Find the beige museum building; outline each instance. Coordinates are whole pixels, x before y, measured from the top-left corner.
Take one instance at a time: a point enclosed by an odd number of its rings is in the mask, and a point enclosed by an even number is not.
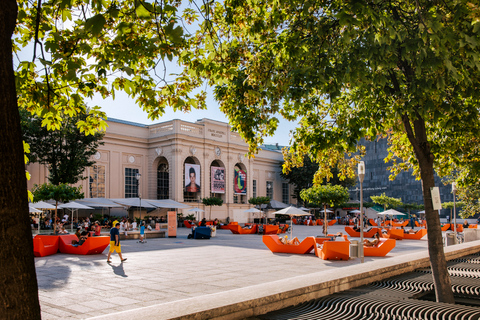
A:
[[[257,216],[243,212],[252,207],[247,201],[252,197],[265,196],[287,204],[296,202],[291,196],[293,188],[280,176],[283,157],[280,148],[263,148],[251,160],[247,156],[248,146],[237,133],[232,132],[229,124],[204,118],[193,123],[180,120],[173,120],[151,125],[147,125],[114,119],[107,120],[108,127],[103,140],[104,145],[99,146],[98,151],[92,158],[97,163],[84,172],[85,179],[80,184],[86,198],[120,198],[169,199],[205,210],[205,218],[225,221],[228,216],[230,221],[246,222]],[[31,189],[33,185],[47,182],[48,171],[43,165],[31,164],[26,169],[33,175],[27,186]],[[205,208],[200,200],[207,197],[221,197],[224,205]],[[149,212],[149,215],[163,215],[163,212]],[[184,216],[191,213],[184,209]]]

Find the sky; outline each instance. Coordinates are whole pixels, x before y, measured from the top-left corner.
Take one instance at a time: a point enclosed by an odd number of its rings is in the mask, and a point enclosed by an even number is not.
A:
[[[228,123],[228,119],[220,110],[218,104],[210,94],[207,100],[207,110],[194,110],[188,113],[178,112],[174,112],[172,108],[167,108],[164,116],[154,122],[148,118],[148,114],[135,104],[134,100],[128,97],[128,95],[122,92],[116,92],[117,96],[115,100],[109,98],[105,100],[99,97],[87,104],[90,106],[98,105],[106,113],[108,118],[112,118],[144,124],[153,124],[178,119],[190,122],[194,122],[200,119],[206,118],[223,122]],[[280,124],[274,136],[264,138],[265,144],[274,144],[278,143],[281,146],[289,146],[289,132],[296,127],[296,123],[288,121],[279,116]]]

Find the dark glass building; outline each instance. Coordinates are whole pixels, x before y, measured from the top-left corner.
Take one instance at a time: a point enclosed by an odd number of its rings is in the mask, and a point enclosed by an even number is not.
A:
[[[422,184],[420,180],[416,180],[411,171],[400,173],[393,181],[389,180],[390,172],[388,169],[392,163],[385,163],[384,159],[388,156],[388,146],[387,139],[380,139],[373,141],[362,140],[360,144],[366,146],[366,156],[361,160],[365,161],[365,176],[363,184],[363,198],[365,202],[371,202],[371,196],[381,195],[383,193],[390,197],[401,198],[403,203],[408,203],[423,204]],[[453,195],[451,191],[451,184],[444,185],[439,177],[435,175],[435,185],[440,188],[440,196],[442,202],[453,202]],[[352,200],[360,200],[359,182],[357,180],[357,185],[349,190]],[[442,210],[441,215],[445,216],[450,213],[450,210]]]

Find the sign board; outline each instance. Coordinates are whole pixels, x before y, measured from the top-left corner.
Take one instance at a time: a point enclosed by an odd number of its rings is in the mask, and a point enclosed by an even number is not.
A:
[[[432,189],[431,187],[431,192],[433,208],[434,210],[438,210],[442,209],[442,206],[440,196],[439,187],[433,187]]]
[[[225,193],[225,168],[223,167],[216,167],[212,166],[211,169],[211,193]]]
[[[177,232],[177,215],[176,211],[169,211],[168,214],[168,236],[169,238],[173,237],[176,238]]]

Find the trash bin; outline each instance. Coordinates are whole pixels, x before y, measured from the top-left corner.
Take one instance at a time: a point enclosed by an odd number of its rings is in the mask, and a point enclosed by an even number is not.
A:
[[[359,256],[358,251],[358,241],[356,240],[351,240],[350,245],[350,258],[357,258]]]
[[[445,236],[446,237],[445,242],[446,246],[448,246],[456,244],[456,241],[454,232],[449,232],[451,233],[446,233]]]

